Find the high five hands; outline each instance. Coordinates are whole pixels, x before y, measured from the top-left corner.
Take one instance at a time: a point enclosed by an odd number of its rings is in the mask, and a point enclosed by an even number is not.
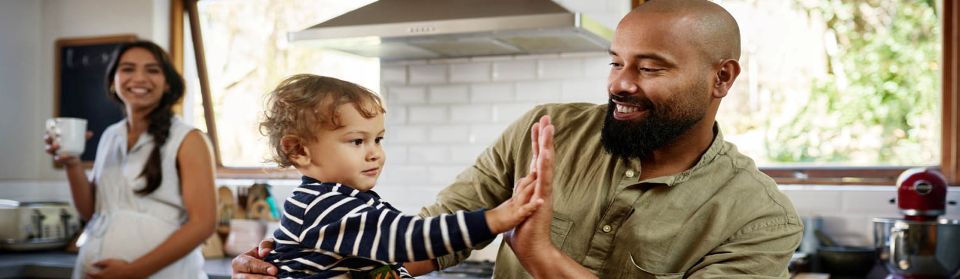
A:
[[[553,210],[552,206],[553,200],[552,195],[554,148],[553,138],[555,129],[550,120],[550,116],[544,116],[531,127],[531,140],[532,158],[530,163],[528,175],[519,181],[518,185],[529,183],[529,180],[534,180],[535,189],[533,199],[543,198],[544,202],[538,210],[524,222],[519,225],[512,231],[504,235],[511,248],[526,269],[529,262],[534,262],[538,256],[543,256],[542,252],[557,251],[550,239],[550,225],[552,220]]]

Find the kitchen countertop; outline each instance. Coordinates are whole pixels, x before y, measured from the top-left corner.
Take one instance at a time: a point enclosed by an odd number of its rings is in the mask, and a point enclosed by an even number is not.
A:
[[[43,251],[41,252],[4,252],[0,253],[0,278],[70,278],[77,255],[61,251]],[[211,279],[223,279],[230,278],[230,258],[221,258],[219,259],[206,259],[204,269]]]
[[[70,278],[77,254],[60,251],[43,251],[41,252],[0,252],[0,279],[13,278]],[[204,269],[210,279],[225,279],[230,278],[231,269],[230,265],[232,258],[205,259]],[[417,277],[430,279],[437,278],[485,278],[485,277],[439,272],[434,272],[429,274]],[[876,266],[866,278],[871,279],[885,278],[887,274],[881,267]]]
[[[73,253],[58,251],[41,251],[37,252],[0,252],[0,279],[13,278],[70,278],[77,255]],[[232,258],[217,258],[215,259],[205,259],[204,270],[211,279],[229,279],[232,271],[230,265]],[[464,279],[489,277],[482,277],[441,272],[434,272],[429,274],[417,277],[430,279],[437,278],[459,278]]]

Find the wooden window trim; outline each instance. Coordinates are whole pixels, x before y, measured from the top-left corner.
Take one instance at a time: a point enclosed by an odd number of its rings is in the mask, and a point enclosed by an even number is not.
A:
[[[943,0],[943,15],[942,19],[943,35],[942,64],[942,105],[941,154],[939,169],[947,178],[950,185],[960,185],[960,128],[957,127],[960,122],[960,81],[957,77],[960,72],[960,40],[958,36],[960,29],[960,5],[955,1]],[[810,167],[802,166],[790,166],[788,167],[761,167],[761,171],[772,177],[780,184],[869,185],[895,185],[897,176],[910,166],[843,167],[827,166]],[[209,90],[206,81],[205,61],[198,60],[198,71],[201,78],[202,95],[204,100],[204,114],[214,147],[217,161],[219,178],[262,179],[294,179],[299,177],[296,171],[290,169],[226,167],[221,163],[219,151],[219,142],[217,138]],[[199,24],[196,13],[196,0],[173,0],[171,4],[171,50],[173,58],[180,63],[182,69],[183,54],[183,21],[184,5],[191,16],[191,25]],[[195,42],[202,44],[199,28],[194,25],[192,34]],[[631,0],[631,8],[635,8],[646,0]],[[198,57],[202,57],[202,48],[198,48]]]
[[[185,12],[183,2],[178,0],[171,1],[169,18],[170,22],[169,39],[169,50],[172,62],[178,72],[183,73],[184,71],[184,24],[183,26]]]
[[[960,4],[951,0],[943,0],[943,48],[942,81],[942,135],[941,170],[945,175],[952,185],[960,185],[960,163],[958,159],[960,155],[960,136],[958,132],[958,127],[960,123],[960,80],[958,76],[960,72],[960,38]]]
[[[169,20],[171,20],[170,41],[170,50],[174,65],[179,67],[181,74],[183,69],[184,57],[183,53],[184,45],[183,35],[185,31],[183,21],[185,12],[187,14],[189,21],[191,40],[192,38],[196,66],[199,79],[200,91],[205,122],[207,129],[207,136],[211,139],[215,162],[219,170],[224,168],[220,151],[217,128],[210,90],[208,73],[206,65],[204,46],[199,20],[197,4],[198,0],[171,0]]]

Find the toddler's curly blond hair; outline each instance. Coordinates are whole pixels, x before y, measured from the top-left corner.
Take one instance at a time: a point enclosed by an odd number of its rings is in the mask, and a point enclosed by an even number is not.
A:
[[[352,104],[364,118],[370,118],[386,111],[380,97],[369,89],[353,83],[334,78],[309,74],[298,74],[283,80],[268,96],[263,119],[259,124],[260,133],[269,139],[269,143],[272,148],[269,161],[276,162],[282,169],[293,165],[289,158],[289,150],[285,150],[281,143],[282,138],[289,135],[301,138],[304,144],[316,140],[318,129],[327,129],[332,130],[341,127],[337,109],[342,104]]]

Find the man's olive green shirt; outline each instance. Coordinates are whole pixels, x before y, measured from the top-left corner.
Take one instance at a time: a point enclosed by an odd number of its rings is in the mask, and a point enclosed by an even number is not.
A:
[[[790,200],[779,191],[774,181],[759,171],[752,160],[739,152],[733,144],[724,141],[718,129],[711,145],[693,167],[675,175],[639,180],[642,169],[639,160],[613,156],[604,151],[600,138],[607,105],[581,104],[554,104],[538,106],[509,127],[494,145],[483,152],[474,164],[458,176],[455,182],[440,193],[436,203],[421,210],[424,216],[463,210],[495,207],[510,197],[514,183],[527,174],[531,156],[530,127],[543,115],[550,115],[555,126],[555,143],[554,218],[551,228],[553,243],[564,253],[602,278],[788,278],[787,265],[801,238],[802,225]],[[496,278],[529,278],[508,246],[504,244],[500,247],[495,270]],[[453,266],[465,257],[464,253],[437,259],[441,267]]]

